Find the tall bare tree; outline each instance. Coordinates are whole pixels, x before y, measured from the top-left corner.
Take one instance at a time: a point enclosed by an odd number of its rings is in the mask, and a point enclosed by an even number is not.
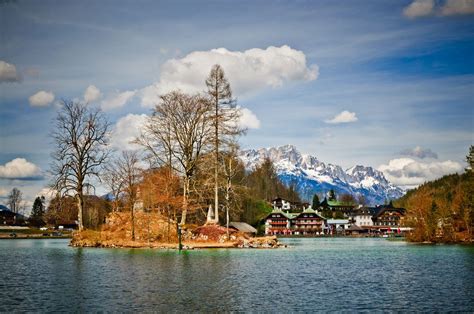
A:
[[[99,176],[100,168],[107,158],[109,153],[108,147],[108,136],[109,124],[101,110],[79,102],[63,100],[62,105],[55,120],[55,128],[52,133],[55,145],[55,149],[52,155],[53,161],[51,168],[51,172],[54,178],[52,187],[64,194],[71,194],[76,197],[78,210],[78,224],[79,230],[83,230],[84,189],[94,188],[92,181],[95,178],[100,180]]]
[[[195,173],[198,162],[203,152],[207,150],[211,139],[212,123],[211,117],[212,107],[208,98],[198,94],[194,95],[188,95],[178,91],[174,91],[160,97],[160,103],[155,107],[144,128],[140,137],[137,142],[144,146],[145,148],[156,161],[158,165],[164,166],[169,165],[171,153],[172,159],[172,166],[174,170],[182,174],[183,180],[183,206],[181,218],[181,224],[185,224],[189,206],[190,183]]]
[[[220,150],[224,148],[229,141],[227,140],[234,137],[243,131],[237,126],[240,115],[240,111],[236,107],[236,102],[232,97],[232,91],[229,83],[221,66],[216,63],[212,68],[206,80],[207,92],[213,104],[213,124],[214,130],[213,134],[214,166],[214,199],[215,223],[218,223],[219,193],[219,170],[221,166]]]
[[[239,192],[240,188],[236,189],[236,185],[234,182],[237,177],[245,171],[243,164],[239,161],[237,156],[238,148],[237,142],[230,146],[230,150],[224,154],[223,163],[223,174],[225,191],[224,195],[225,201],[226,225],[227,231],[227,237],[229,238],[229,233],[230,211],[233,203],[238,200]]]
[[[7,203],[11,211],[15,213],[19,213],[21,211],[22,207],[23,194],[18,188],[14,187],[10,192],[7,197],[8,199]]]

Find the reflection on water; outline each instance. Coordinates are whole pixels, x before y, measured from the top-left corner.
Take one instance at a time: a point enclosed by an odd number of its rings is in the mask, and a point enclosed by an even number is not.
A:
[[[340,239],[285,239],[290,248],[275,250],[235,250],[163,251],[144,249],[93,249],[69,248],[66,240],[0,240],[1,279],[0,284],[0,311],[158,311],[162,310],[189,311],[227,310],[240,311],[325,311],[346,309],[351,310],[474,311],[474,246],[421,246],[378,239]]]

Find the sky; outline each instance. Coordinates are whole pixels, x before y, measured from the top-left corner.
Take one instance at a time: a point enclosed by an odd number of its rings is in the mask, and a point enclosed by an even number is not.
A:
[[[6,196],[14,186],[21,189],[29,206],[36,195],[44,193],[50,179],[48,173],[53,145],[50,133],[62,99],[81,101],[101,107],[112,124],[111,145],[117,149],[134,149],[128,141],[138,134],[140,126],[161,94],[177,88],[187,92],[203,92],[205,78],[213,64],[219,63],[225,71],[242,112],[241,124],[249,129],[246,135],[239,140],[243,149],[293,144],[303,153],[314,155],[323,162],[337,164],[346,168],[361,164],[381,170],[390,181],[399,186],[410,188],[448,173],[461,172],[466,166],[465,157],[474,138],[474,0],[321,1],[47,1],[1,0],[0,5],[0,203],[6,203]]]

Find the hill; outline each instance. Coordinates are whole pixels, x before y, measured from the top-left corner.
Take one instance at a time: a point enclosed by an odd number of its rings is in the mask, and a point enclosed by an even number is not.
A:
[[[469,242],[473,240],[474,222],[474,173],[471,171],[461,174],[456,174],[448,175],[434,181],[428,182],[415,189],[409,191],[402,197],[395,202],[396,206],[407,208],[406,223],[416,229],[410,236],[409,240],[417,242],[422,242],[426,241],[433,242]]]

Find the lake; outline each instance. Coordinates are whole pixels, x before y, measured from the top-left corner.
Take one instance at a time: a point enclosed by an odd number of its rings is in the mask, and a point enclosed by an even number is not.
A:
[[[296,238],[283,240],[290,248],[272,250],[230,249],[197,250],[184,252],[143,249],[105,249],[68,247],[68,240],[59,239],[33,240],[0,240],[0,268],[2,278],[0,282],[0,312],[25,311],[55,312],[124,311],[230,311],[275,312],[302,311],[306,312],[347,310],[356,311],[474,311],[474,247],[458,245],[431,246],[410,244],[377,238]]]

